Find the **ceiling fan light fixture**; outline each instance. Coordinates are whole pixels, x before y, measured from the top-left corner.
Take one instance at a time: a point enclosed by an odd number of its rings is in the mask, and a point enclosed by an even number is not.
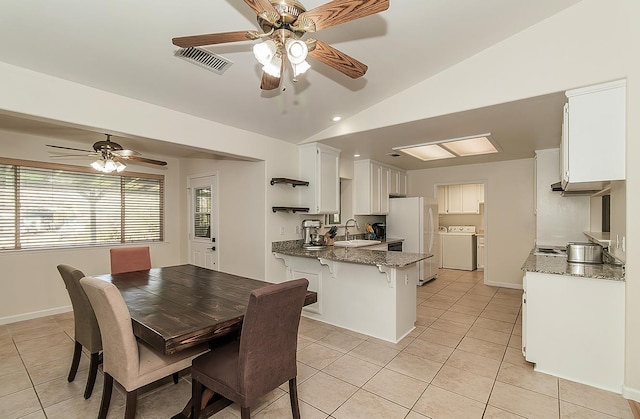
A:
[[[263,42],[254,45],[253,49],[254,55],[258,62],[265,66],[269,65],[272,61],[276,55],[277,51],[277,46],[273,40],[267,40]]]
[[[104,171],[105,167],[105,163],[102,159],[98,159],[100,160],[97,160],[92,163],[91,162],[91,167],[99,171]]]
[[[116,170],[117,168],[116,162],[111,159],[107,159],[104,163],[104,172],[106,173],[110,173]]]
[[[125,170],[126,169],[126,165],[118,161],[117,163],[116,161],[116,171],[119,173]]]
[[[293,66],[299,65],[305,62],[308,54],[308,48],[305,42],[298,40],[288,39],[285,46],[286,47],[287,57]],[[298,74],[302,74],[306,69],[300,73]]]
[[[296,64],[292,64],[293,71],[294,75],[294,80],[295,82],[295,78],[301,74],[305,73],[311,66],[309,65],[307,61],[303,61],[302,63]]]
[[[280,77],[281,73],[282,62],[282,58],[278,55],[273,55],[272,60],[263,66],[263,71],[269,75],[273,77]]]

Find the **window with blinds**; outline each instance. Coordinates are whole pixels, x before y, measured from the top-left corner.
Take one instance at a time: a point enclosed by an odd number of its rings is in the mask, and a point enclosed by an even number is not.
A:
[[[0,158],[0,250],[12,250],[91,246],[154,241],[162,241],[164,232],[164,177],[160,175],[134,173],[108,174],[96,173],[88,169],[71,166],[3,159]]]

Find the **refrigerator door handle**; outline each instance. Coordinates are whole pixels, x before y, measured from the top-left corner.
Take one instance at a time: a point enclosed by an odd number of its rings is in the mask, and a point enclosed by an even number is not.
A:
[[[433,210],[430,206],[428,209],[429,221],[429,241],[428,252],[431,253],[433,249],[434,239],[435,234],[434,227],[434,219]]]

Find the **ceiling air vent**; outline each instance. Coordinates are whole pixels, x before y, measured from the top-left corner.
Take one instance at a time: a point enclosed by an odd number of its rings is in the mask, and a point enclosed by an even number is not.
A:
[[[188,48],[181,48],[174,53],[178,57],[195,64],[219,74],[222,74],[234,63],[220,56],[199,48],[190,47]]]

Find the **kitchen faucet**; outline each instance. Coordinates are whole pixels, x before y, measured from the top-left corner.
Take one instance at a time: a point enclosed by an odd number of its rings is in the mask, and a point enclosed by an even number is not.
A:
[[[358,230],[359,228],[359,226],[356,220],[352,218],[347,220],[344,227],[345,229],[345,241],[349,241],[349,233],[348,228],[349,222],[353,221],[354,225]]]

